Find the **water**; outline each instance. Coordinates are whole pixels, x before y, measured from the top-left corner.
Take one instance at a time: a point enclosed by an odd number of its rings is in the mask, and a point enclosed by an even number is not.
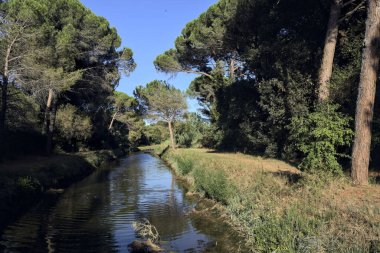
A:
[[[194,201],[187,198],[183,189],[176,181],[166,164],[159,159],[148,154],[140,153],[128,157],[122,160],[119,165],[112,169],[99,171],[82,181],[71,186],[62,194],[48,197],[13,224],[7,227],[3,232],[0,239],[0,250],[7,252],[128,252],[128,244],[138,238],[132,227],[132,222],[146,217],[157,229],[160,234],[162,247],[168,252],[237,252],[239,248],[238,238],[230,233],[230,229],[215,217],[211,218],[203,216],[185,215],[195,205]]]

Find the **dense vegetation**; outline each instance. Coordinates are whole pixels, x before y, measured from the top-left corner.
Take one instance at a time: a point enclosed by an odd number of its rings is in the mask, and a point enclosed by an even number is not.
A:
[[[127,148],[131,145],[127,135],[134,135],[139,125],[143,125],[142,120],[132,120],[134,99],[114,91],[122,74],[129,74],[135,67],[132,51],[127,48],[120,48],[121,40],[115,28],[111,28],[107,20],[94,14],[77,0],[59,1],[12,0],[1,3],[1,19],[0,62],[2,91],[0,120],[1,158],[17,157],[22,154],[50,154],[54,150],[75,151],[97,149]],[[133,122],[133,127],[129,126]]]
[[[189,147],[193,146],[237,151],[285,160],[295,164],[305,171],[322,171],[340,175],[344,169],[349,170],[353,151],[353,179],[361,183],[367,182],[366,177],[358,179],[356,171],[378,167],[378,157],[380,128],[378,99],[367,110],[361,107],[371,103],[371,95],[375,94],[374,86],[363,86],[366,77],[362,47],[366,30],[365,21],[370,18],[369,6],[360,1],[279,1],[221,0],[187,25],[175,42],[175,47],[158,56],[154,62],[157,69],[170,74],[185,72],[199,74],[190,85],[187,93],[198,100],[202,107],[200,115],[186,113],[184,94],[164,81],[154,81],[135,90],[135,99],[115,90],[122,74],[128,75],[136,67],[131,49],[118,49],[121,41],[115,29],[103,18],[96,16],[77,1],[53,1],[13,0],[1,4],[1,60],[2,88],[0,122],[2,158],[33,153],[52,153],[53,149],[69,152],[109,148],[135,149],[138,145],[159,143],[170,137],[172,146]],[[356,109],[356,100],[364,97],[370,100],[359,102]],[[357,91],[372,89],[366,96]],[[365,151],[368,143],[372,144],[370,153]],[[364,122],[369,122],[367,130],[363,128]],[[169,126],[168,134],[164,127],[165,123]]]
[[[120,48],[121,40],[115,28],[111,28],[107,20],[92,13],[77,0],[11,0],[0,2],[0,64],[1,86],[0,109],[0,161],[6,161],[26,155],[47,155],[54,160],[54,153],[62,153],[57,157],[74,157],[72,161],[88,165],[76,156],[66,154],[106,149],[136,150],[139,145],[164,144],[160,152],[175,168],[179,175],[189,180],[193,189],[223,204],[230,216],[247,238],[247,245],[253,250],[267,252],[376,252],[380,250],[379,239],[380,235],[378,185],[358,186],[377,183],[380,163],[380,101],[377,83],[380,54],[380,0],[220,0],[196,19],[188,23],[175,41],[175,47],[156,57],[154,64],[157,70],[172,75],[181,72],[197,74],[185,94],[165,81],[156,80],[135,89],[133,98],[116,90],[120,77],[132,72],[136,66],[131,48]],[[26,169],[22,175],[4,168],[0,179],[5,182],[0,187],[0,195],[8,202],[7,191],[21,191],[60,186],[67,174],[74,175],[72,168],[61,168],[55,164],[47,166],[47,171],[54,171],[53,183],[42,173]],[[200,114],[187,112],[186,96],[196,98],[201,106]],[[246,154],[218,154],[217,151],[232,151]],[[175,147],[208,149],[179,149]],[[344,175],[351,172],[351,180]],[[375,177],[369,178],[369,169]]]
[[[374,48],[368,55],[364,55],[372,45],[367,43],[362,52],[363,40],[366,30],[367,42],[371,26],[365,27],[365,23],[377,22],[376,18],[370,20],[371,11],[366,11],[364,1],[296,1],[290,0],[274,1],[221,0],[187,25],[175,42],[175,47],[158,56],[154,63],[158,70],[171,74],[179,72],[195,73],[199,75],[190,85],[188,93],[198,99],[202,107],[202,112],[209,120],[209,127],[203,133],[208,140],[204,146],[253,154],[282,159],[296,164],[306,171],[319,171],[341,174],[343,167],[349,170],[351,162],[350,158],[352,153],[355,161],[361,160],[363,164],[353,163],[353,179],[359,183],[367,183],[366,177],[359,179],[355,176],[357,171],[366,171],[369,167],[367,161],[371,161],[370,168],[377,168],[379,163],[379,147],[378,136],[380,132],[378,121],[380,110],[378,98],[374,106],[375,85],[367,85],[365,77],[376,75],[377,67],[370,68],[371,74],[362,74],[368,70],[365,59],[371,59],[375,65],[378,52],[377,44],[373,42]],[[352,151],[354,136],[358,148]],[[373,6],[367,5],[367,10],[373,10]],[[355,131],[354,117],[356,117],[356,136]],[[372,127],[372,115],[375,120]],[[371,138],[371,131],[375,138]],[[358,107],[355,106],[358,98]]]
[[[175,47],[158,56],[154,62],[157,70],[170,74],[182,72],[199,74],[189,86],[188,93],[199,101],[205,121],[195,115],[190,115],[185,122],[177,123],[176,143],[182,147],[206,147],[214,150],[182,149],[175,152],[159,147],[155,151],[170,163],[178,175],[188,181],[191,190],[202,193],[224,205],[229,216],[246,237],[246,243],[253,252],[378,252],[380,235],[378,185],[357,188],[351,183],[368,185],[368,169],[378,170],[380,160],[378,155],[380,127],[378,120],[380,112],[377,74],[380,54],[379,40],[380,6],[378,1],[310,0],[301,1],[285,0],[221,0],[186,26],[175,42]],[[219,153],[215,151],[232,151],[256,155],[255,157],[228,153]],[[299,170],[278,161],[269,158],[277,158],[297,166]],[[374,172],[370,182],[376,184],[379,175]],[[343,174],[350,171],[352,176],[350,180]]]

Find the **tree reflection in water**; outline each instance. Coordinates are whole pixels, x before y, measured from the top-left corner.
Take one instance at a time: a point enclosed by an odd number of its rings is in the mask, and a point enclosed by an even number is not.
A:
[[[149,155],[140,153],[124,158],[117,167],[99,171],[82,181],[70,187],[61,195],[49,196],[13,224],[7,227],[3,233],[0,242],[5,252],[12,252],[16,251],[31,252],[127,252],[127,245],[138,238],[132,227],[132,222],[141,218],[146,218],[156,227],[160,234],[163,248],[177,252],[201,252],[211,245],[207,252],[231,252],[231,248],[238,248],[236,239],[220,221],[206,217],[186,216],[185,212],[193,207],[194,203],[186,197],[183,188],[178,184],[166,165],[159,159]]]

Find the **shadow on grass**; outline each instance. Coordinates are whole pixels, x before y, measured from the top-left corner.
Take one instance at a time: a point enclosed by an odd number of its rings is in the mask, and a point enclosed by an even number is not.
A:
[[[302,178],[301,174],[288,171],[279,171],[277,172],[273,172],[272,175],[274,175],[276,177],[280,177],[286,180],[288,184],[292,185],[298,183],[301,178]]]

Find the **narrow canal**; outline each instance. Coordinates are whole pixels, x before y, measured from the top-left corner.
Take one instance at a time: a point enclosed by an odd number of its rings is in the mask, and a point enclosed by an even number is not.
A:
[[[157,229],[161,237],[161,246],[168,252],[238,252],[239,246],[238,240],[220,220],[198,215],[187,215],[188,211],[194,208],[195,201],[186,197],[184,188],[178,183],[165,163],[157,158],[145,153],[138,153],[121,160],[119,164],[113,168],[99,171],[82,181],[71,186],[62,194],[53,195],[46,198],[15,222],[7,227],[3,232],[0,239],[0,250],[7,252],[128,252],[128,244],[138,238],[132,226],[132,222],[146,217]]]

